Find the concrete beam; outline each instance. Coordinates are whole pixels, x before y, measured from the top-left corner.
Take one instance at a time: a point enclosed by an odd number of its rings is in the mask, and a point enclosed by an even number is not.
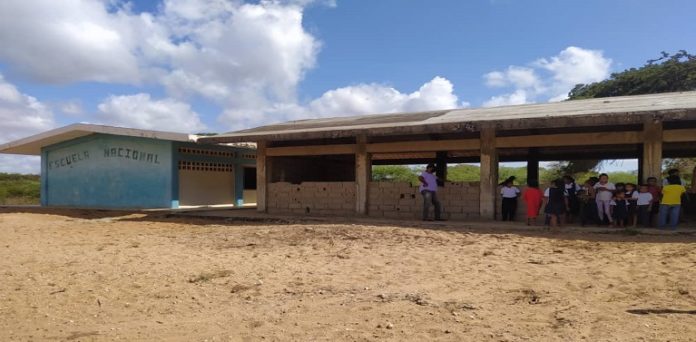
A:
[[[625,132],[608,132],[556,134],[500,137],[495,140],[498,148],[548,147],[571,146],[607,145],[624,144],[637,144],[641,142],[641,132],[634,132],[629,131]]]

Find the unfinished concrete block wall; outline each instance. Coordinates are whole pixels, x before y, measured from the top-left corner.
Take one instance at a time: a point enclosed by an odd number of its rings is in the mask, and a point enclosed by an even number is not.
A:
[[[418,191],[418,187],[406,182],[371,182],[368,191],[368,202],[369,206],[368,215],[374,217],[413,219],[421,219],[423,199]],[[459,220],[474,219],[479,217],[479,182],[447,182],[444,187],[438,187],[438,195],[443,207],[443,218],[453,220]],[[431,218],[433,209],[431,205]]]
[[[319,215],[344,216],[355,214],[356,199],[355,195],[356,187],[355,182],[303,182],[299,184],[293,184],[286,182],[276,182],[268,184],[268,212],[272,214],[296,214]]]

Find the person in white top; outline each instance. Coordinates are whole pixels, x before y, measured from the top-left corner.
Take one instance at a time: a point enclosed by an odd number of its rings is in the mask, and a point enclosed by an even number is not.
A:
[[[639,192],[634,192],[633,197],[637,202],[637,222],[646,227],[650,227],[650,215],[653,198],[652,194],[649,192],[649,188],[647,184],[644,184],[639,186]]]
[[[607,180],[609,179],[608,175],[603,173],[599,177],[599,182],[594,185],[594,187],[597,191],[596,196],[596,200],[598,212],[600,223],[604,221],[604,217],[607,217],[610,224],[613,224],[613,220],[611,215],[610,206],[613,196],[613,191],[616,190],[615,185]]]
[[[502,221],[514,221],[516,213],[517,205],[517,200],[519,196],[520,192],[519,188],[513,185],[513,181],[509,179],[506,180],[501,189],[502,205]]]
[[[419,177],[421,184],[419,189],[423,197],[424,202],[423,203],[422,219],[425,221],[429,220],[429,208],[432,202],[434,206],[435,212],[434,211],[435,220],[441,221],[441,205],[437,195],[437,177],[435,174],[435,164],[428,164],[425,171],[423,171]]]

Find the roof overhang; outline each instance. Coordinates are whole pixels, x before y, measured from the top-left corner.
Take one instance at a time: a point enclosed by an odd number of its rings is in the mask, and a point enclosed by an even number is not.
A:
[[[31,155],[40,155],[42,148],[48,146],[97,133],[124,136],[148,138],[153,139],[188,142],[186,141],[195,141],[196,136],[183,133],[167,132],[147,130],[80,123],[70,125],[52,130],[0,145],[0,153]]]
[[[371,136],[471,132],[478,132],[482,126],[491,125],[498,130],[506,130],[637,124],[651,118],[667,121],[696,120],[696,92],[684,92],[566,101],[552,103],[468,109],[461,109],[414,113],[370,115],[295,121],[201,138],[198,142],[207,143],[225,143],[251,141],[297,140],[352,137],[363,135]]]

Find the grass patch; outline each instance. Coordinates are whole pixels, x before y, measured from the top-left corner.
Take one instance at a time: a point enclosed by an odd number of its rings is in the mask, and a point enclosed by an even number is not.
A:
[[[40,176],[36,175],[8,174],[6,173],[0,173],[0,205],[17,205],[40,204]]]

